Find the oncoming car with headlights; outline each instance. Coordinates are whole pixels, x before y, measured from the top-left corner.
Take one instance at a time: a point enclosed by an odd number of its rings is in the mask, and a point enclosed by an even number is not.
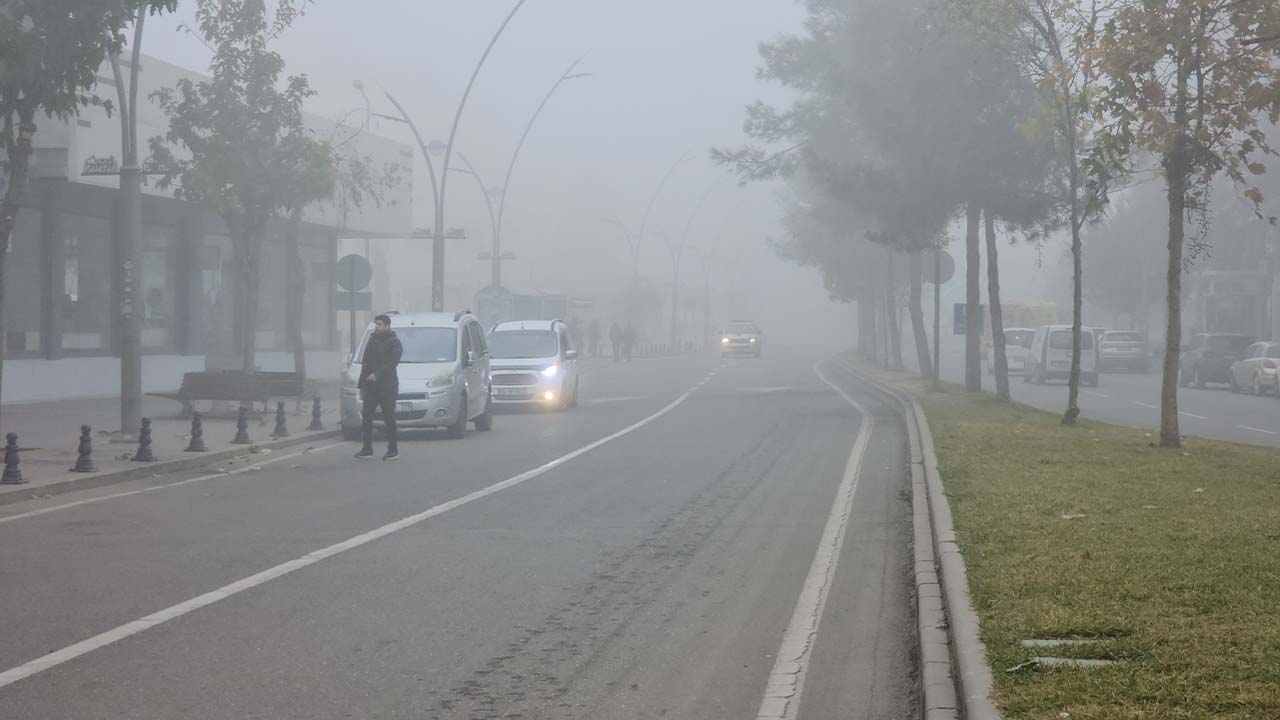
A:
[[[491,430],[490,395],[490,361],[482,326],[470,312],[459,313],[391,314],[391,327],[404,347],[398,370],[399,381],[395,418],[398,429],[446,428],[452,438],[464,436],[467,422],[473,422],[477,430]],[[374,327],[370,324],[343,377],[341,404],[341,422],[344,439],[357,440],[361,436],[362,406],[358,384],[364,352]],[[375,427],[382,427],[381,418],[376,418]]]
[[[572,347],[568,326],[560,320],[544,321],[511,321],[499,323],[491,330],[488,339],[492,360],[494,406],[521,406],[558,408],[577,407],[579,391],[578,352]]]
[[[744,321],[735,321],[729,323],[722,332],[720,345],[722,357],[727,357],[731,355],[749,355],[756,358],[761,357],[763,337],[762,331],[756,323]]]

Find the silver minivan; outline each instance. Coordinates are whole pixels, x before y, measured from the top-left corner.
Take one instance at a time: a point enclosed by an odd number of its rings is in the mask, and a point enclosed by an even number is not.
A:
[[[402,344],[403,354],[397,372],[399,380],[396,414],[397,429],[446,428],[452,437],[463,437],[468,422],[473,422],[477,430],[486,431],[492,427],[490,373],[490,361],[485,335],[477,319],[469,312],[457,313],[391,314],[391,327]],[[341,400],[341,423],[344,439],[358,440],[362,432],[362,402],[358,385],[364,351],[373,329],[371,322],[342,377]],[[375,428],[384,424],[377,418]]]

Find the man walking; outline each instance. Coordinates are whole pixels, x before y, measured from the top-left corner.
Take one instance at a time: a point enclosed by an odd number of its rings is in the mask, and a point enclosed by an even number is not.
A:
[[[593,358],[598,357],[599,351],[601,329],[598,319],[593,318],[588,325],[587,330],[587,348],[589,356]]]
[[[378,315],[374,321],[374,330],[366,345],[362,360],[359,386],[362,394],[363,436],[363,447],[355,457],[359,459],[373,458],[373,428],[375,415],[380,407],[388,438],[388,445],[383,460],[394,460],[398,458],[398,438],[395,414],[398,391],[397,367],[400,362],[403,350],[401,342],[391,328],[391,318],[386,315]]]
[[[623,335],[623,331],[616,321],[612,325],[609,334],[612,350],[612,354],[614,362],[618,362],[620,358],[620,351]]]

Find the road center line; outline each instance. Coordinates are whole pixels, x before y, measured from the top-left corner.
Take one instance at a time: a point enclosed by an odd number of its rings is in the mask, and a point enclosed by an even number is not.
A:
[[[1091,396],[1103,398],[1110,398],[1111,396],[1107,394],[1099,392],[1081,389],[1080,392]]]
[[[1237,425],[1236,428],[1244,430],[1273,436],[1280,435],[1280,432],[1277,432],[1261,428],[1244,425]]]
[[[1159,410],[1160,408],[1159,406],[1141,402],[1136,402],[1136,400],[1134,404],[1145,408]]]
[[[263,467],[344,446],[346,443],[335,443],[308,449],[269,459],[230,471],[208,474],[171,483],[152,486],[135,490],[94,497],[9,516],[0,517],[0,525],[18,520],[36,517],[71,508],[160,491],[216,478],[224,478],[258,471]]]
[[[1205,416],[1199,415],[1193,413],[1182,411],[1177,414],[1199,420],[1208,420],[1209,418]]]
[[[641,429],[679,407],[692,395],[693,390],[689,390],[657,412],[618,431],[540,466],[480,490],[444,503],[336,544],[315,551],[199,596],[89,638],[0,673],[0,689],[96,650],[317,563],[421,523],[429,519],[531,480],[619,438]]]
[[[804,683],[827,597],[835,576],[844,538],[852,511],[863,459],[874,418],[862,406],[823,374],[818,364],[812,368],[818,377],[858,411],[861,415],[860,427],[812,563],[775,660],[756,720],[793,720],[797,716]]]

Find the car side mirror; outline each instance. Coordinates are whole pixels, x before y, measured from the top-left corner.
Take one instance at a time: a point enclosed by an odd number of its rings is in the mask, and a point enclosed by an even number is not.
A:
[[[565,360],[576,360],[579,356],[578,350],[567,350],[564,354]]]
[[[464,365],[468,367],[474,365],[477,361],[478,354],[473,350],[467,350],[464,360]]]

